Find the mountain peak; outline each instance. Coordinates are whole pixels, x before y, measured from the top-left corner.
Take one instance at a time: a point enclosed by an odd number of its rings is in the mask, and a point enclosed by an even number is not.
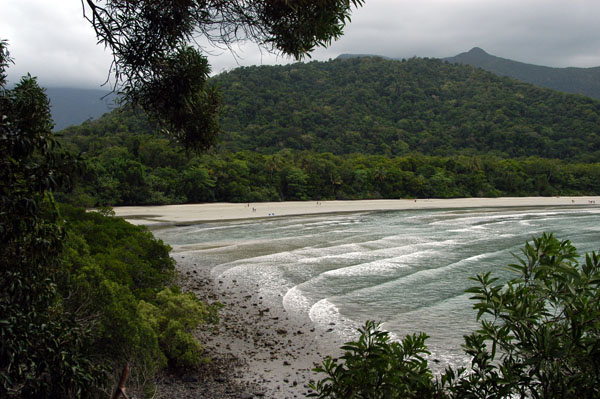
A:
[[[488,53],[481,48],[479,47],[474,47],[470,50],[469,50],[467,54],[474,55],[489,55]]]
[[[556,68],[534,65],[503,58],[489,54],[479,47],[473,47],[472,49],[453,57],[444,58],[444,60],[451,63],[466,64],[489,71],[501,76],[506,76],[539,86],[570,93],[582,94],[600,100],[600,67],[592,68]]]

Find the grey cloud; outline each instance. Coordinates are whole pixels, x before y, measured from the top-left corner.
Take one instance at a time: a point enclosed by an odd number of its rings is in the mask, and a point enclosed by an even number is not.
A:
[[[95,37],[89,24],[82,18],[81,3],[75,0],[59,0],[52,2],[43,2],[28,0],[3,0],[8,3],[3,7],[3,13],[0,17],[0,26],[10,26],[8,33],[0,32],[1,37],[9,40],[9,50],[15,63],[9,70],[9,79],[13,83],[26,73],[36,76],[43,85],[52,86],[69,85],[91,87],[99,87],[106,79],[111,57],[101,46],[97,46]]]
[[[451,56],[475,46],[481,47],[493,54],[522,61],[553,66],[591,66],[600,65],[600,58],[596,57],[600,37],[596,20],[600,12],[600,2],[577,0],[568,2],[553,0],[472,0],[380,1],[374,0],[357,12],[340,43],[333,46],[330,51],[350,52],[355,49],[360,53],[368,52],[396,57],[417,56],[436,57]]]
[[[600,33],[597,27],[597,19],[600,14],[600,2],[596,0],[366,0],[365,6],[355,11],[343,37],[326,49],[316,49],[311,59],[324,60],[337,57],[340,53],[366,53],[397,57],[441,57],[452,56],[478,46],[495,55],[524,62],[558,67],[571,66],[587,67],[600,65]],[[110,55],[97,45],[92,29],[81,16],[81,3],[76,0],[3,0],[3,11],[0,15],[0,38],[11,39],[10,49],[17,64],[11,69],[10,80],[28,71],[40,77],[41,84],[97,87],[106,80],[111,60]],[[241,65],[284,64],[295,60],[259,51],[255,44],[244,44],[239,47],[238,58],[223,50],[212,50],[209,57],[215,74]]]

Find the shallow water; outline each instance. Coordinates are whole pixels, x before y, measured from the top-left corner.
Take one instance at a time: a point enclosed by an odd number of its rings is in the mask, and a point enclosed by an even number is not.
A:
[[[457,365],[464,364],[466,360],[461,349],[462,336],[476,327],[472,303],[463,291],[474,284],[467,277],[491,270],[504,279],[510,275],[505,266],[515,260],[511,253],[517,254],[526,241],[545,232],[554,232],[558,239],[571,239],[580,254],[600,248],[600,208],[546,207],[542,208],[503,208],[448,210],[418,210],[325,215],[211,223],[158,230],[153,233],[180,252],[185,252],[197,260],[198,267],[209,268],[214,279],[235,279],[244,283],[268,299],[282,302],[287,311],[310,318],[319,330],[334,328],[334,334],[344,340],[354,337],[356,328],[369,319],[381,321],[384,327],[396,336],[423,331],[429,335],[428,345],[434,358]]]

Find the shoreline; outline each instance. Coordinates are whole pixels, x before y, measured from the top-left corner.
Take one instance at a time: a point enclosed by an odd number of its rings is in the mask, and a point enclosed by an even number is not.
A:
[[[133,224],[145,225],[149,228],[182,224],[186,225],[205,222],[227,221],[276,217],[354,212],[432,209],[478,208],[497,207],[578,206],[600,205],[600,196],[568,196],[564,197],[509,197],[485,198],[429,199],[365,200],[337,201],[301,201],[246,203],[214,203],[147,206],[123,206],[114,208],[115,215],[123,218]]]
[[[202,258],[192,250],[182,248],[171,253],[176,262],[178,284],[185,291],[192,291],[202,300],[210,303],[219,302],[225,306],[219,311],[220,321],[215,330],[208,328],[200,329],[196,333],[206,352],[213,362],[181,377],[164,376],[159,383],[156,398],[184,397],[212,399],[253,398],[302,398],[309,392],[308,383],[319,376],[311,370],[327,356],[339,356],[339,347],[344,343],[329,333],[333,330],[317,329],[308,316],[290,314],[286,312],[281,298],[262,298],[257,285],[227,277],[214,278],[210,267],[202,267]],[[294,202],[247,204],[205,204],[115,208],[116,215],[151,228],[209,222],[333,213],[380,211],[390,210],[558,206],[575,207],[597,206],[600,197],[525,197],[513,198],[430,200],[391,200]]]
[[[199,299],[208,303],[218,302],[225,306],[218,311],[220,320],[215,331],[209,326],[197,330],[195,334],[205,349],[205,355],[212,359],[211,363],[183,376],[164,376],[158,384],[157,399],[176,397],[202,398],[206,399],[261,398],[276,399],[305,397],[309,391],[308,384],[318,376],[312,370],[328,355],[334,356],[335,349],[342,345],[341,340],[332,347],[328,331],[318,331],[308,317],[290,314],[285,310],[282,302],[261,297],[256,288],[235,279],[222,278],[214,280],[209,269],[197,266],[202,258],[194,258],[193,251],[183,251],[170,254],[176,261],[178,284],[184,291],[194,292]]]

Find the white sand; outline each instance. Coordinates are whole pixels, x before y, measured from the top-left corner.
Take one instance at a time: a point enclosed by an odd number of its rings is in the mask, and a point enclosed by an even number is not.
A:
[[[600,205],[600,197],[594,196],[586,197],[512,197],[490,198],[430,199],[404,200],[368,200],[346,201],[299,201],[255,203],[221,203],[149,206],[131,206],[114,208],[116,215],[124,218],[134,224],[152,225],[163,224],[186,224],[195,222],[216,221],[301,215],[382,210],[438,209],[496,207],[526,207],[549,206],[581,206]]]

